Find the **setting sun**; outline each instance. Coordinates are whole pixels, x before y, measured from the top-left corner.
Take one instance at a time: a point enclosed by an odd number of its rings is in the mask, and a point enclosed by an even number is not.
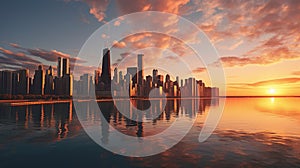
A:
[[[269,94],[275,94],[276,92],[277,91],[273,88],[270,88],[268,91]]]

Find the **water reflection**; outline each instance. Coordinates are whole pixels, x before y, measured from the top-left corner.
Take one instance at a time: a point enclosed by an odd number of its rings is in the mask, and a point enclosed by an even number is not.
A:
[[[186,99],[182,100],[178,99],[168,99],[165,106],[163,111],[160,110],[163,104],[163,100],[159,99],[157,100],[153,100],[150,105],[148,100],[124,100],[117,102],[122,109],[117,109],[113,101],[107,102],[98,102],[98,105],[102,113],[102,115],[96,114],[95,109],[93,109],[98,107],[92,107],[89,102],[82,102],[81,107],[86,107],[86,110],[92,112],[81,119],[92,123],[91,118],[96,122],[100,118],[101,122],[102,138],[103,142],[107,142],[109,133],[109,127],[108,123],[116,129],[124,134],[132,136],[142,137],[157,134],[163,131],[169,127],[173,123],[175,119],[182,116],[192,118],[196,117],[196,113],[202,114],[210,106],[218,106],[218,99],[211,100],[209,99]],[[143,110],[149,109],[146,113],[141,113],[135,110],[132,110],[136,107]]]
[[[201,114],[211,106],[218,106],[218,100],[202,99],[186,99],[182,100],[176,99],[169,99],[166,101],[166,105],[163,111],[160,111],[162,104],[162,100],[153,100],[151,106],[149,105],[149,101],[143,100],[121,100],[117,103],[121,103],[122,107],[122,112],[118,111],[113,101],[98,102],[99,107],[94,107],[90,105],[90,102],[82,102],[81,110],[86,111],[84,114],[84,120],[88,121],[92,124],[100,119],[106,122],[100,122],[103,136],[102,141],[107,143],[109,134],[109,126],[105,123],[109,123],[124,134],[140,137],[147,136],[159,133],[168,127],[174,120],[176,118],[182,115],[193,118],[197,113]],[[69,136],[76,135],[82,129],[77,117],[71,100],[69,103],[41,104],[35,105],[13,106],[0,106],[0,125],[6,126],[0,128],[1,133],[1,141],[7,141],[13,139],[27,139],[30,137],[37,141],[58,141]],[[151,108],[148,113],[138,113],[133,110],[133,106],[143,109]],[[102,115],[96,113],[96,108],[100,108],[104,118],[101,118]],[[7,134],[13,128],[17,130],[11,134]],[[33,132],[39,132],[38,135],[31,136]],[[140,119],[146,122],[139,122]],[[156,118],[152,119],[154,115]]]
[[[197,139],[207,115],[209,109],[218,108],[218,102],[224,99],[209,101],[211,100],[168,99],[163,112],[159,111],[162,102],[158,100],[152,104],[143,106],[143,102],[136,101],[132,102],[121,100],[122,110],[115,109],[114,102],[104,102],[94,107],[90,106],[91,102],[83,102],[84,118],[92,125],[99,123],[102,131],[101,142],[110,143],[111,130],[104,120],[122,133],[138,138],[156,134],[161,132],[167,128],[179,117],[196,118],[194,126],[182,141],[172,148],[158,155],[142,158],[131,158],[119,156],[106,151],[93,142],[83,131],[75,113],[72,102],[52,104],[15,106],[0,106],[0,159],[2,167],[19,167],[24,166],[25,161],[33,166],[54,167],[59,164],[70,167],[157,167],[163,166],[168,167],[263,167],[300,167],[300,113],[299,98],[250,98],[248,99],[227,99],[224,113],[216,131],[205,143],[199,143]],[[134,103],[142,108],[150,108],[149,113],[137,114],[132,109]],[[95,112],[100,106],[103,117]],[[136,122],[136,118],[142,118],[144,122]],[[155,120],[152,116],[158,116]]]
[[[23,106],[0,106],[0,124],[6,126],[0,128],[3,136],[2,138],[3,140],[16,139],[27,139],[28,137],[32,137],[32,132],[39,132],[38,136],[33,138],[38,141],[56,141],[61,139],[67,137],[70,129],[72,130],[72,134],[76,132],[80,126],[78,120],[77,120],[72,107],[72,103],[71,101],[68,103],[46,104],[33,105]],[[8,133],[13,126],[17,130],[8,135]],[[75,122],[73,121],[75,118]]]
[[[263,132],[269,132],[274,133],[280,136],[296,136],[300,137],[300,106],[298,105],[300,100],[299,98],[278,98],[249,98],[241,99],[237,98],[227,99],[224,113],[218,127],[219,130],[233,130],[246,132],[250,133]]]

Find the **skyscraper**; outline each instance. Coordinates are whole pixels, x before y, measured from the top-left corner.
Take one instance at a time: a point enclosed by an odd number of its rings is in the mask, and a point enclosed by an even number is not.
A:
[[[53,70],[51,65],[46,71],[45,76],[45,83],[44,92],[46,95],[50,95],[54,94],[54,85]]]
[[[63,75],[61,74],[63,74],[62,70],[63,64],[63,60],[62,62],[63,58],[59,57],[58,56],[58,60],[57,71],[57,77],[62,77]]]
[[[132,79],[131,79],[133,83],[133,85],[137,83],[137,67],[128,67],[127,70],[127,74],[130,74]]]
[[[90,74],[84,74],[81,76],[80,77],[79,95],[80,94],[84,96],[89,96],[90,86],[90,78],[92,77],[88,75]]]
[[[65,75],[69,75],[70,73],[70,67],[69,58],[65,58],[59,57],[58,59],[57,74],[58,77],[63,77]]]
[[[12,74],[12,95],[17,95],[18,93],[18,89],[17,91],[18,85],[19,73],[15,71],[13,71]]]
[[[118,69],[116,68],[115,67],[114,72],[113,80],[117,85],[119,82],[118,73]]]
[[[153,69],[152,75],[153,77],[153,87],[156,87],[157,83],[157,79],[158,71],[157,69]]]
[[[144,84],[143,80],[144,82],[143,75],[144,77],[143,70],[143,56],[145,55],[141,54],[138,54],[137,57],[138,66],[137,73],[138,73],[137,76],[138,85],[137,86],[137,96],[139,96],[143,97],[144,95]]]
[[[25,95],[29,93],[29,70],[27,69],[21,69],[23,70],[18,70],[17,73],[19,74],[18,77],[18,94],[23,95]]]
[[[69,75],[70,73],[70,66],[69,59],[67,58],[63,58],[63,61],[62,66],[63,64],[62,73],[63,77],[65,75]]]
[[[123,84],[123,80],[124,82],[123,75],[122,71],[119,71],[119,82],[122,86]]]
[[[0,87],[0,94],[9,95],[13,94],[12,93],[13,88],[12,85],[12,73],[14,72],[8,71],[1,71],[0,76],[1,78],[0,82],[1,80]]]
[[[44,73],[42,65],[39,65],[38,68],[38,70],[35,70],[35,72],[33,82],[33,94],[39,95],[43,95],[44,93],[44,81],[45,83],[44,77]]]
[[[137,59],[138,57],[137,62],[138,60],[138,66],[137,73],[138,73],[137,77],[138,83],[139,85],[143,85],[143,75],[144,77],[143,70],[143,56],[145,55],[141,54],[138,54]]]
[[[106,47],[103,51],[102,68],[101,78],[103,83],[104,81],[105,89],[109,89],[110,91],[109,87],[110,89],[111,79],[111,75],[110,58],[110,50],[107,48]]]
[[[56,95],[63,96],[72,96],[73,86],[73,78],[71,74],[70,73],[70,67],[69,58],[63,58],[59,57],[58,59],[57,76],[54,81],[55,93]]]

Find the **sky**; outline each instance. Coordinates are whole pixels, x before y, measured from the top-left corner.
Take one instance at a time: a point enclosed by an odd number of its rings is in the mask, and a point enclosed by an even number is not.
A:
[[[31,75],[40,63],[46,68],[50,65],[56,68],[57,57],[70,57],[72,67],[76,65],[82,73],[92,73],[98,66],[105,44],[96,43],[92,49],[85,55],[90,55],[92,59],[86,59],[78,56],[82,48],[91,35],[101,27],[109,23],[111,31],[95,37],[104,43],[113,43],[112,54],[112,63],[114,67],[118,67],[125,74],[125,67],[136,66],[136,53],[144,53],[145,73],[149,74],[154,67],[159,65],[159,72],[171,74],[173,81],[176,76],[183,78],[191,76],[201,79],[211,85],[210,77],[215,74],[208,74],[209,67],[219,67],[223,68],[226,81],[226,95],[230,96],[263,95],[273,96],[282,95],[300,95],[300,1],[296,0],[257,0],[249,1],[239,0],[217,1],[199,0],[142,0],[138,1],[126,0],[102,0],[98,1],[90,0],[48,0],[40,1],[36,0],[20,1],[10,0],[1,2],[0,11],[0,70],[8,69],[12,70],[26,68],[30,70]],[[165,34],[150,32],[132,34],[120,39],[113,39],[120,28],[126,27],[126,20],[122,19],[126,15],[144,11],[158,11],[180,16],[193,24],[205,34],[217,51],[219,58],[207,64],[196,57],[196,53],[185,44],[189,43],[202,45],[198,38],[197,34],[185,25],[180,24],[178,17],[170,17],[165,19],[158,17],[147,21],[150,23],[160,25],[167,28],[166,30],[174,34],[180,30],[186,32],[178,39]],[[134,27],[143,26],[144,22],[136,17],[130,25]],[[211,54],[203,52],[204,57],[211,58]]]

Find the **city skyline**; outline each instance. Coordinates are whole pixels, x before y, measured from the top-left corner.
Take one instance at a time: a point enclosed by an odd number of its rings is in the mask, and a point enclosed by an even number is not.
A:
[[[85,1],[81,2],[73,1],[52,1],[36,2],[33,8],[28,2],[15,3],[7,1],[1,5],[1,19],[3,23],[1,28],[0,59],[1,69],[9,69],[13,70],[27,68],[33,73],[37,64],[51,65],[54,70],[56,69],[56,58],[61,57],[68,57],[72,68],[76,60],[80,62],[82,71],[92,73],[95,67],[89,67],[90,61],[96,61],[95,52],[89,53],[91,60],[80,60],[75,57],[87,38],[99,27],[119,16],[133,12],[150,11],[161,11],[179,15],[191,21],[204,31],[219,53],[221,62],[224,68],[226,80],[226,95],[231,96],[247,95],[264,96],[289,96],[300,95],[300,80],[298,67],[299,63],[299,24],[298,20],[299,14],[298,10],[299,2],[290,0],[283,2],[275,0],[267,1],[253,1],[249,2],[243,1],[231,2],[213,1],[215,2],[203,1],[198,2],[190,0],[176,3],[160,2],[138,2],[129,7],[126,0],[114,2],[110,1],[100,2]],[[130,36],[120,40],[111,38],[109,34],[104,34],[101,38],[115,43],[112,53],[119,57],[113,58],[112,63],[118,63],[117,60],[126,57],[126,53],[136,50],[140,50],[149,46],[161,48],[163,50],[151,54],[145,53],[146,64],[152,60],[160,58],[165,58],[164,66],[168,63],[175,65],[176,61],[172,55],[163,55],[162,51],[167,48],[172,50],[182,58],[187,58],[189,53],[182,47],[175,47],[175,41],[163,35],[144,33]],[[206,66],[191,67],[194,74],[198,79],[204,76],[207,83]],[[176,24],[176,20],[157,20],[165,25]],[[125,24],[123,20],[116,20],[112,26],[119,27]],[[193,40],[193,32],[185,34],[187,40]],[[10,9],[17,9],[13,14]],[[8,12],[10,16],[6,17]],[[180,74],[184,76],[189,74]],[[56,13],[52,14],[55,9]]]
[[[63,58],[59,57],[57,61],[57,76],[54,76],[53,69],[51,65],[47,68],[43,68],[43,65],[39,65],[32,76],[29,75],[29,69],[23,69],[15,71],[3,70],[5,71],[0,71],[0,96],[4,99],[38,99],[42,97],[39,97],[45,95],[49,98],[56,96],[65,98],[69,97],[70,98],[73,94],[73,77],[70,71],[70,66],[68,58]]]
[[[0,95],[9,97],[5,98],[12,98],[12,96],[24,96],[28,95],[49,96],[63,96],[72,97],[75,90],[76,94],[76,97],[89,97],[96,93],[97,98],[108,98],[112,96],[117,97],[148,97],[152,89],[157,89],[152,96],[157,97],[162,97],[164,93],[166,97],[219,97],[219,89],[215,87],[207,87],[202,80],[198,80],[192,77],[179,81],[179,76],[176,76],[176,81],[172,81],[169,74],[166,74],[165,79],[163,75],[159,74],[157,69],[153,69],[152,76],[150,75],[144,76],[143,58],[145,54],[137,54],[137,59],[138,65],[135,67],[127,67],[127,73],[123,76],[123,71],[118,71],[117,66],[113,71],[113,77],[111,76],[110,49],[106,48],[103,49],[102,68],[95,70],[94,76],[87,74],[81,74],[78,80],[73,80],[73,76],[70,70],[70,64],[68,58],[59,57],[57,61],[57,76],[54,76],[52,66],[44,70],[43,65],[38,65],[38,69],[36,69],[33,78],[29,76],[28,69],[16,71],[0,71]]]

